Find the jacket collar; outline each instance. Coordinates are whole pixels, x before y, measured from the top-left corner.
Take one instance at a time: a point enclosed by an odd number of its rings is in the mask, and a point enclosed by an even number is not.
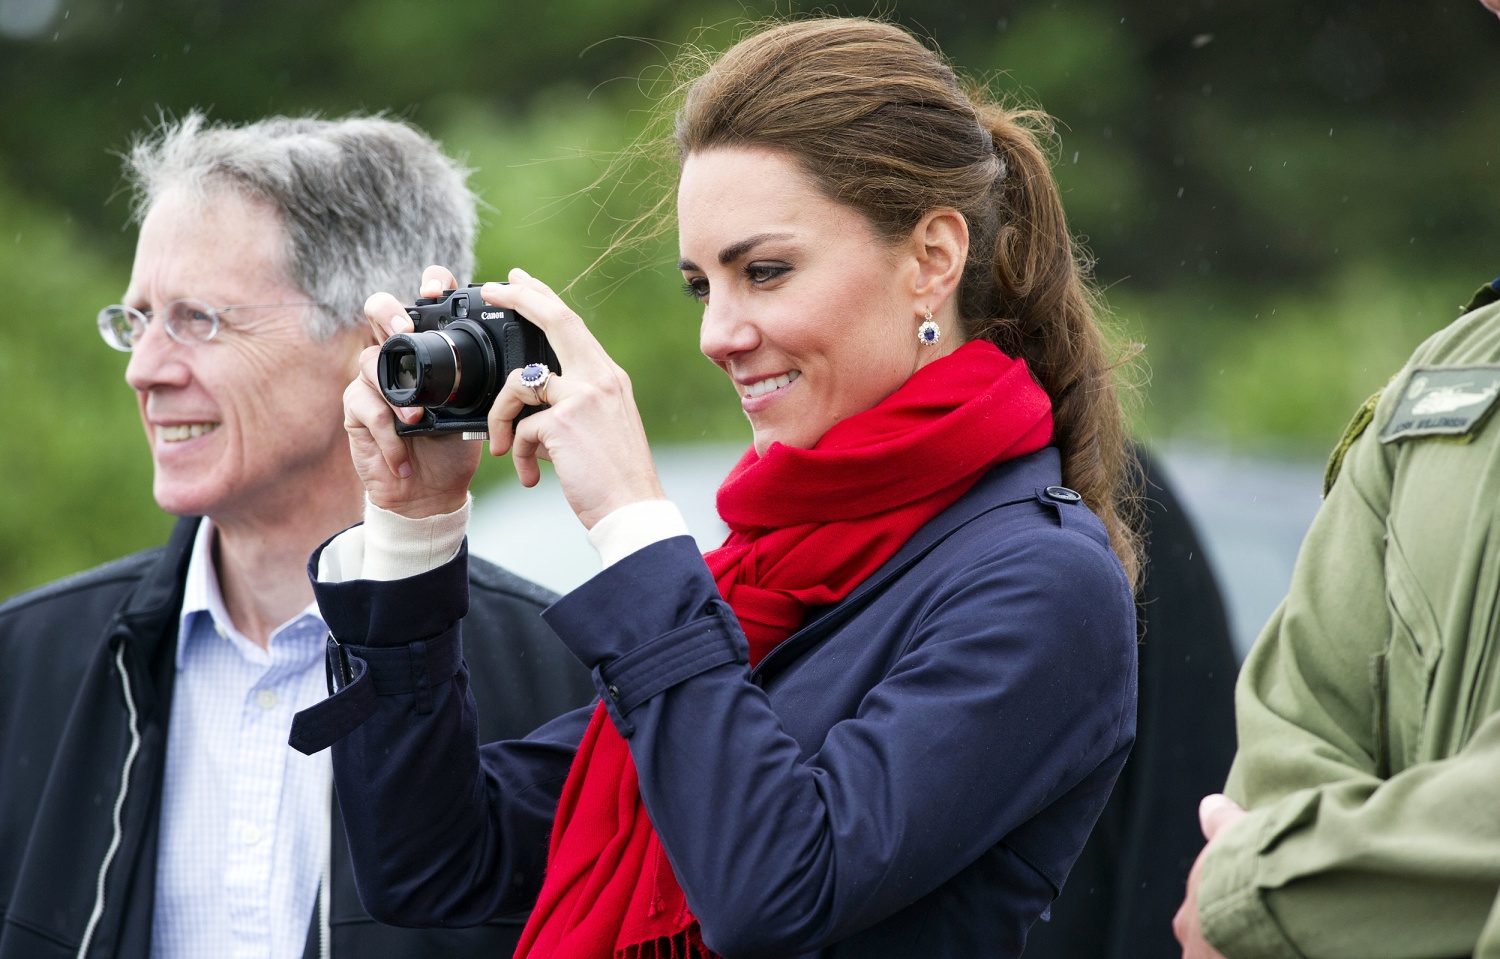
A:
[[[186,569],[191,557],[193,545],[202,519],[198,517],[183,517],[176,521],[160,561],[152,567],[124,605],[120,615],[138,629],[170,622],[181,607]]]
[[[1060,452],[1050,446],[1031,454],[1006,461],[996,466],[954,504],[925,525],[888,561],[836,605],[823,611],[768,654],[752,673],[766,674],[779,670],[863,607],[866,599],[892,579],[910,567],[955,531],[981,515],[1002,507],[1035,498],[1041,490],[1060,483]]]
[[[183,598],[187,568],[201,519],[196,516],[177,519],[161,557],[148,570],[123,604],[108,632],[107,645],[111,653],[125,645],[127,662],[132,674],[141,680],[135,683],[143,716],[151,716],[170,694],[171,667],[176,649],[177,621]]]

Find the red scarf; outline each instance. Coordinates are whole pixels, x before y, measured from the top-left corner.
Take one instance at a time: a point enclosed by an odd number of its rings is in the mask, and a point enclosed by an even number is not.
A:
[[[837,603],[890,558],[923,525],[962,496],[997,462],[1039,450],[1051,440],[1051,402],[1021,361],[1011,359],[987,341],[975,341],[923,367],[883,402],[832,427],[811,451],[774,444],[763,457],[749,450],[719,489],[717,508],[732,531],[723,546],[705,555],[723,598],[732,606],[747,636],[752,666],[799,628],[809,608]],[[649,819],[628,747],[600,705],[593,715],[566,780],[555,820],[543,889],[515,953],[517,959],[659,959],[710,955]]]

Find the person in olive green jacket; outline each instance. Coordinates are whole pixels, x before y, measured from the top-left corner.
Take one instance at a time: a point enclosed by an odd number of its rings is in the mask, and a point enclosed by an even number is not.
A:
[[[1208,796],[1199,814],[1209,844],[1198,858],[1175,927],[1188,959],[1500,957],[1500,613],[1500,390],[1500,284],[1484,288],[1467,313],[1423,344],[1386,388],[1360,409],[1330,463],[1323,505],[1303,545],[1288,594],[1244,663],[1236,691],[1239,749],[1223,796]]]

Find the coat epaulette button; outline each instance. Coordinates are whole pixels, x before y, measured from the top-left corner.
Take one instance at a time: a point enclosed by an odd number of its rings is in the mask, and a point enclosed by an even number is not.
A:
[[[1044,494],[1053,500],[1064,503],[1077,503],[1082,499],[1081,495],[1075,491],[1069,488],[1061,486],[1049,486],[1044,490]]]

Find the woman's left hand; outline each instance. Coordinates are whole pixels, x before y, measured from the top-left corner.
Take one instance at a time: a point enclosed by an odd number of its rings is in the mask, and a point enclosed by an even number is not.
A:
[[[517,268],[509,274],[509,284],[486,283],[480,292],[487,303],[514,310],[543,329],[565,372],[553,372],[542,389],[550,407],[514,423],[523,406],[537,403],[530,388],[521,384],[519,369],[511,374],[492,407],[488,419],[491,453],[499,456],[510,450],[521,484],[530,487],[540,481],[538,458],[552,462],[567,500],[587,529],[616,509],[637,501],[664,499],[627,374],[607,354],[577,314],[545,284]]]

